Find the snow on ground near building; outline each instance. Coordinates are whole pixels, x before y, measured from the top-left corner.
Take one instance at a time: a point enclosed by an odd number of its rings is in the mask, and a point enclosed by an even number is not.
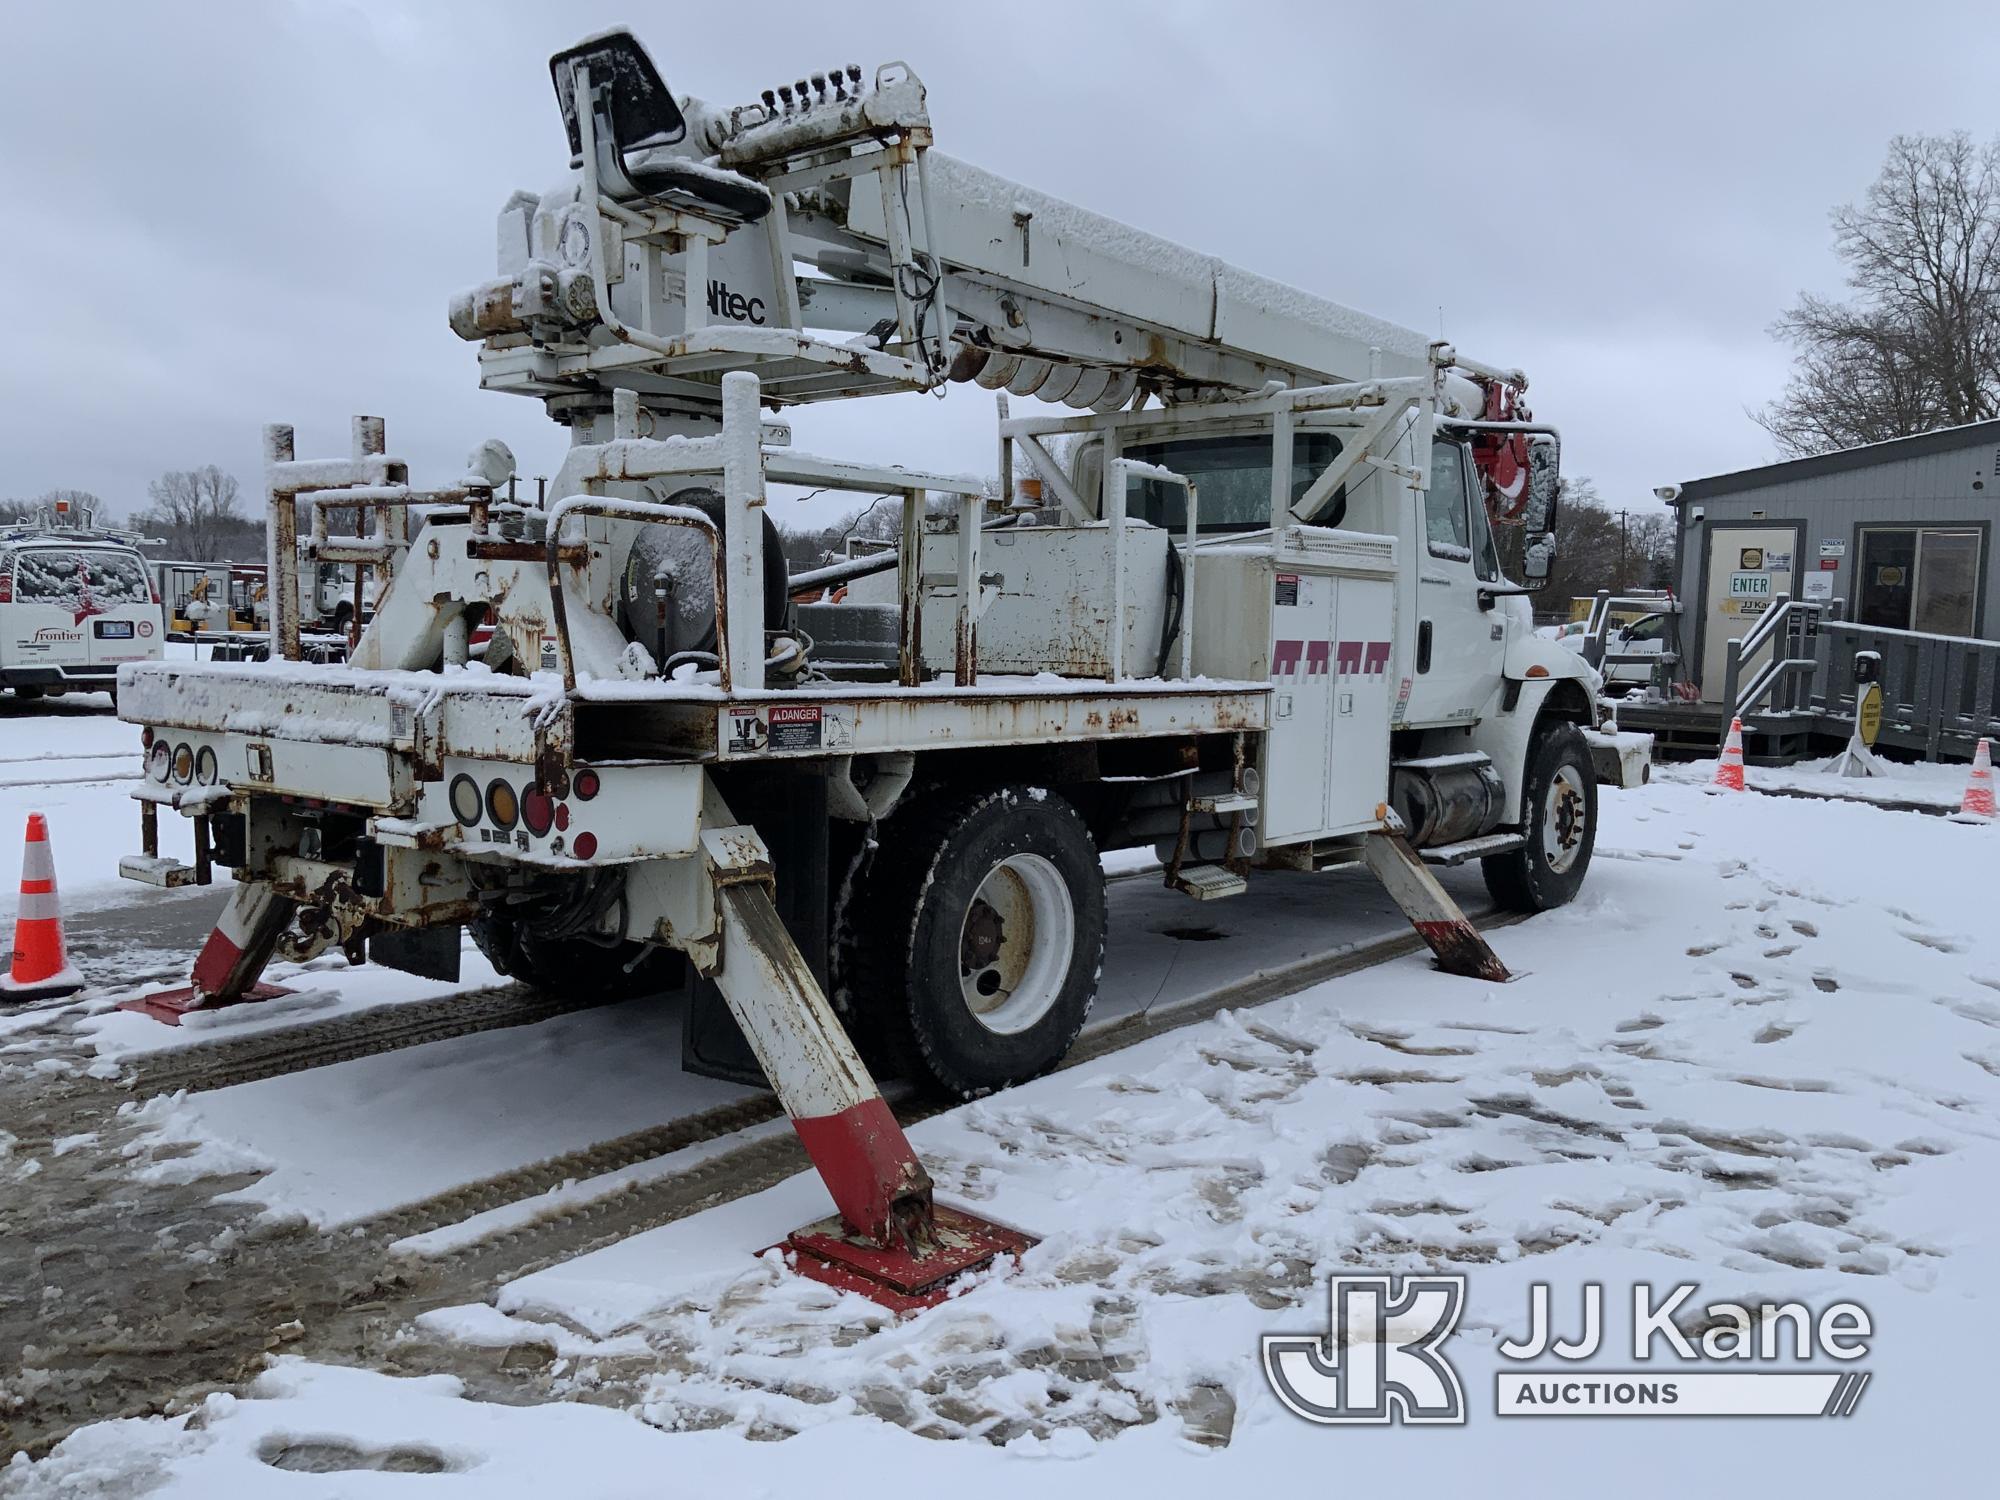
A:
[[[1902,762],[1880,759],[1881,775],[1845,778],[1836,768],[1837,756],[1785,766],[1754,766],[1746,768],[1746,783],[1750,787],[1860,801],[1929,806],[1953,810],[1960,806],[1970,767],[1963,763]],[[1654,769],[1655,778],[1690,785],[1706,785],[1714,780],[1717,762],[1709,759],[1658,766]]]
[[[1403,960],[1161,1038],[930,1120],[912,1132],[944,1198],[1044,1236],[1021,1265],[908,1322],[789,1275],[755,1251],[827,1207],[808,1176],[502,1286],[492,1302],[428,1315],[426,1328],[475,1345],[545,1345],[561,1396],[632,1390],[621,1412],[581,1399],[507,1408],[464,1399],[455,1383],[280,1361],[243,1398],[217,1397],[189,1417],[98,1424],[0,1481],[0,1493],[332,1496],[875,1493],[886,1480],[961,1495],[1166,1493],[1447,1484],[1482,1494],[1668,1494],[1778,1480],[1839,1495],[1983,1490],[1986,1361],[2000,1331],[2000,936],[1991,920],[2000,830],[1873,808],[1659,786],[1606,799],[1600,861],[1575,906],[1496,935],[1519,981],[1489,988]],[[1542,1421],[1494,1416],[1498,1340],[1525,1332],[1529,1284],[1549,1281],[1561,1333],[1575,1333],[1583,1282],[1606,1284],[1606,1350],[1585,1368],[1631,1370],[1629,1289],[1700,1281],[1697,1300],[1862,1302],[1874,1324],[1866,1399],[1848,1419]],[[1309,1425],[1281,1409],[1259,1370],[1260,1336],[1325,1330],[1326,1274],[1349,1270],[1463,1272],[1470,1303],[1448,1352],[1469,1396],[1466,1428],[1352,1432]]]

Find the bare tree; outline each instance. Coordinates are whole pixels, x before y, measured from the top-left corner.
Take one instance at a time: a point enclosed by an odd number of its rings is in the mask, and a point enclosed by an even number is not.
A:
[[[1982,147],[1960,132],[1946,136],[1896,136],[1880,175],[1860,206],[1845,205],[1832,213],[1835,241],[1854,299],[1843,301],[1806,294],[1773,325],[1772,334],[1797,349],[1793,375],[1782,397],[1752,414],[1788,456],[1800,456],[2000,416],[2000,138]]]
[[[165,538],[171,555],[193,561],[209,561],[227,557],[247,523],[239,508],[239,485],[235,477],[210,464],[199,469],[167,472],[148,484],[149,507],[134,517],[134,525]]]

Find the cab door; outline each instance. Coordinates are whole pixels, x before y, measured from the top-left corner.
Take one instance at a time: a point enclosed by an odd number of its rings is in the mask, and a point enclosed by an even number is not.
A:
[[[1493,544],[1474,481],[1470,455],[1464,444],[1439,437],[1432,445],[1428,491],[1423,496],[1416,563],[1405,575],[1415,574],[1416,636],[1411,657],[1412,687],[1403,723],[1413,726],[1476,722],[1498,689],[1508,627],[1505,612],[1481,607],[1481,585],[1499,583]]]

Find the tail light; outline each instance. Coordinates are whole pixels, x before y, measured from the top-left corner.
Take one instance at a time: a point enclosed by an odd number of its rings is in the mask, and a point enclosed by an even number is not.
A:
[[[0,569],[0,604],[13,603],[13,574],[11,568]]]

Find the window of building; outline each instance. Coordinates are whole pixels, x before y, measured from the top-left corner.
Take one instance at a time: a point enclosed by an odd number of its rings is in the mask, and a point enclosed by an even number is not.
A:
[[[1947,527],[1869,527],[1861,532],[1855,592],[1855,619],[1861,624],[1953,635],[1970,635],[1974,632],[1979,585],[1980,534],[1976,529]]]

